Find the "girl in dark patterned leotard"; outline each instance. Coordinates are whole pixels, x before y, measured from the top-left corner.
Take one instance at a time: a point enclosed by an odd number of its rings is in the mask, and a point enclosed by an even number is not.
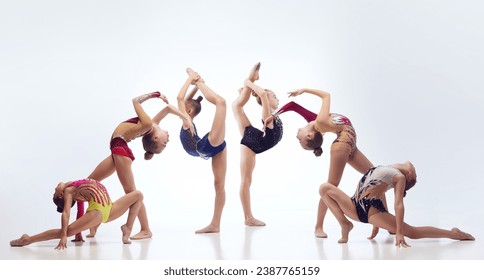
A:
[[[239,96],[234,102],[232,108],[242,138],[240,143],[241,145],[241,154],[240,167],[241,173],[240,196],[244,214],[245,224],[249,226],[265,226],[264,222],[254,218],[251,208],[250,195],[250,189],[252,181],[252,175],[255,167],[256,155],[264,152],[276,146],[282,138],[283,132],[283,126],[282,122],[278,116],[273,114],[278,107],[279,101],[274,92],[270,90],[261,88],[253,83],[259,79],[259,75],[260,63],[257,63],[252,69],[250,73],[249,78],[245,80],[244,87],[240,89]],[[263,126],[262,130],[255,128],[251,123],[244,110],[244,107],[250,98],[251,92],[256,97],[259,104],[262,108],[262,118]]]
[[[405,209],[403,201],[407,191],[416,185],[416,173],[415,168],[411,162],[407,162],[394,164],[385,166],[378,166],[370,168],[360,180],[353,197],[350,197],[334,185],[330,183],[325,183],[320,186],[320,195],[332,212],[340,224],[342,236],[338,241],[340,243],[347,243],[349,238],[349,232],[353,229],[353,224],[348,221],[347,217],[353,220],[372,224],[374,229],[369,239],[373,239],[377,234],[380,227],[396,234],[395,239],[395,245],[399,247],[411,247],[406,241],[404,237],[408,237],[413,239],[428,238],[448,238],[456,240],[474,240],[473,236],[456,228],[449,230],[442,229],[430,226],[412,226],[404,222],[404,213]],[[393,188],[394,193],[394,203],[395,215],[389,213],[385,201],[385,193]]]

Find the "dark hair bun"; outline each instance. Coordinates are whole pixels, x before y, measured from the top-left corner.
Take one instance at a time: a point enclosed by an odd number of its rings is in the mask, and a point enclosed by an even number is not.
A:
[[[153,158],[154,154],[150,152],[145,152],[144,157],[145,160],[149,160]]]
[[[198,96],[197,99],[194,100],[199,103],[203,100],[203,96]]]
[[[316,157],[317,157],[321,156],[323,152],[322,147],[319,147],[315,149],[314,148],[313,152]]]

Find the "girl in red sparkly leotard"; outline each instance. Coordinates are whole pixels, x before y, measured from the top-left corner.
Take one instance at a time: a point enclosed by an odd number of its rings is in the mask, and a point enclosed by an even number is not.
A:
[[[131,166],[135,158],[131,150],[128,146],[128,142],[141,137],[145,154],[144,158],[147,160],[151,159],[154,155],[162,152],[170,139],[167,131],[160,128],[159,124],[162,119],[170,113],[178,116],[191,128],[191,123],[175,106],[168,104],[167,98],[158,92],[153,92],[133,98],[132,101],[137,117],[130,119],[119,124],[114,131],[111,138],[110,143],[111,154],[100,163],[88,177],[97,181],[101,181],[116,172],[125,192],[129,193],[137,189],[136,187]],[[138,217],[141,228],[139,233],[130,238],[134,240],[138,239],[151,238],[152,234],[148,222],[146,210],[143,204],[139,212]],[[147,115],[141,105],[145,101],[153,98],[160,98],[167,104],[161,111],[152,118]],[[83,215],[83,203],[79,203],[78,217]],[[73,241],[82,241],[82,235],[78,233]],[[88,237],[93,237],[96,232],[96,228],[92,228]]]

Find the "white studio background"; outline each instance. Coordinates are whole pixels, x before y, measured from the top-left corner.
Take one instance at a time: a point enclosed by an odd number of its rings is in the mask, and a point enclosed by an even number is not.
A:
[[[0,91],[2,95],[0,114],[2,125],[0,152],[2,156],[1,181],[2,219],[10,230],[1,232],[3,241],[13,239],[25,232],[32,233],[59,225],[59,218],[50,199],[57,182],[83,178],[109,153],[108,144],[112,132],[119,122],[134,116],[131,100],[134,96],[157,90],[167,95],[172,104],[176,103],[176,94],[186,78],[185,67],[191,67],[200,73],[208,85],[227,99],[227,138],[229,158],[226,187],[227,201],[223,219],[244,221],[238,196],[239,180],[239,135],[230,106],[250,69],[257,61],[262,62],[259,84],[276,92],[282,105],[289,101],[285,92],[303,87],[318,88],[332,92],[332,111],[346,115],[352,120],[358,135],[358,146],[374,164],[384,164],[411,160],[417,168],[419,184],[408,194],[406,218],[414,223],[448,227],[482,220],[483,210],[479,207],[483,193],[482,126],[484,104],[482,75],[484,63],[484,4],[479,1],[167,1],[48,1],[0,1]],[[133,168],[138,188],[144,192],[150,222],[167,228],[183,224],[193,225],[193,230],[207,225],[212,215],[213,191],[210,162],[188,156],[182,149],[178,137],[181,121],[171,115],[161,123],[170,133],[170,142],[165,152],[145,162],[139,138],[129,144],[136,156]],[[315,220],[319,184],[326,180],[331,134],[325,139],[323,156],[318,158],[300,148],[295,136],[297,129],[305,124],[303,119],[291,112],[281,116],[285,128],[283,141],[272,150],[258,156],[252,190],[254,213],[262,219],[270,213],[293,213],[296,217],[299,210],[314,210],[314,216],[295,218]],[[205,101],[202,112],[195,122],[200,133],[208,132],[214,109]],[[348,166],[341,184],[343,190],[351,195],[360,175]],[[104,182],[114,199],[123,194],[118,178],[114,175]],[[320,99],[304,94],[295,100],[314,111],[319,109]],[[260,124],[260,107],[251,99],[246,110],[255,124]],[[159,100],[150,100],[143,104],[151,116],[164,104]]]

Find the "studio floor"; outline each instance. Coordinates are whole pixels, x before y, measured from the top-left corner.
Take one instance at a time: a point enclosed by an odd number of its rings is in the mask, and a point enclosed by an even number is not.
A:
[[[195,230],[204,226],[204,224],[173,223],[164,224],[152,222],[153,238],[146,240],[134,241],[129,245],[122,245],[119,227],[122,223],[122,219],[101,226],[96,237],[89,239],[82,243],[69,243],[67,249],[62,251],[54,250],[58,240],[42,242],[19,248],[9,247],[9,241],[20,236],[22,232],[9,232],[9,226],[3,229],[0,259],[5,260],[175,260],[342,260],[484,260],[483,239],[484,231],[481,226],[461,224],[460,228],[473,234],[476,241],[456,241],[448,239],[422,239],[418,240],[406,239],[411,248],[395,248],[393,236],[382,229],[374,240],[367,240],[372,228],[368,225],[356,223],[347,244],[338,244],[339,228],[331,216],[327,218],[326,231],[329,236],[323,239],[314,237],[312,219],[301,219],[301,217],[312,217],[311,213],[294,212],[288,213],[279,212],[266,217],[267,227],[248,227],[234,220],[224,220],[220,234],[194,234]],[[200,220],[192,215],[191,221]]]

